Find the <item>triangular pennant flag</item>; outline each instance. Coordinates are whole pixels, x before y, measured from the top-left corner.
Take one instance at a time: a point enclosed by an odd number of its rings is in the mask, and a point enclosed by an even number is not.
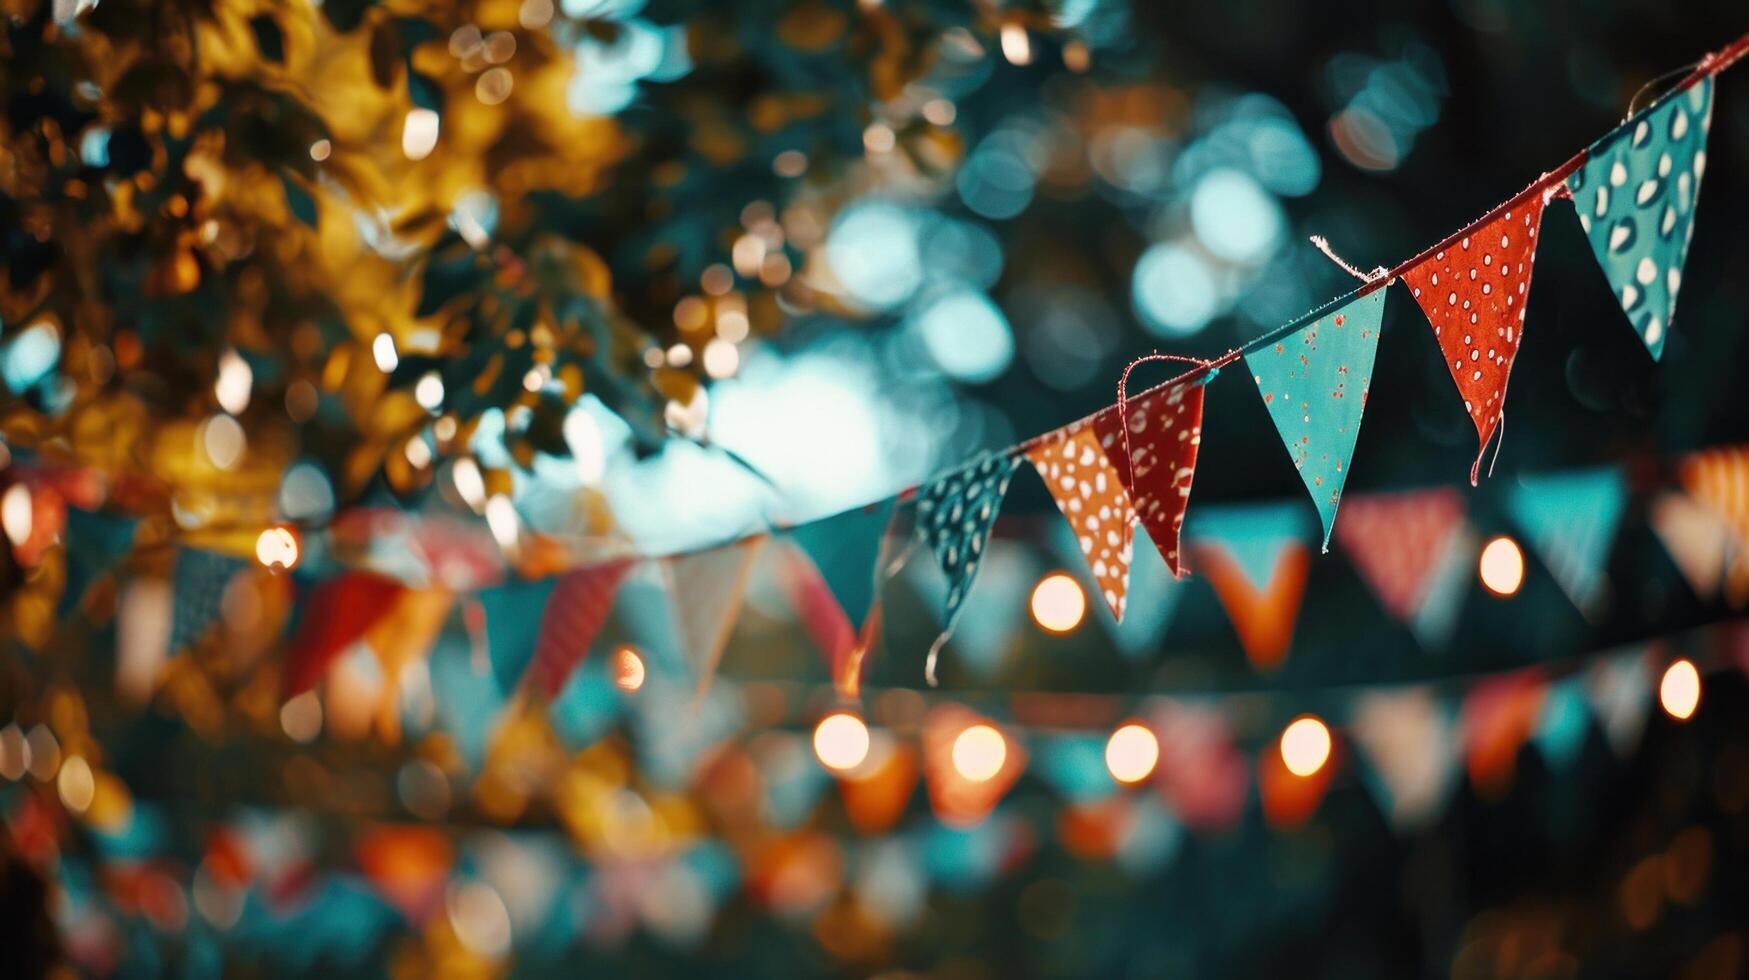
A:
[[[841,696],[848,699],[857,698],[860,686],[862,659],[859,653],[859,638],[830,588],[814,566],[800,555],[791,552],[778,554],[774,569],[780,585],[798,616],[804,630],[824,659]]]
[[[1538,229],[1549,192],[1541,190],[1484,224],[1467,230],[1459,239],[1405,273],[1403,279],[1430,321],[1450,372],[1478,433],[1479,452],[1471,471],[1471,484],[1477,483],[1482,457],[1503,416],[1503,406],[1511,368],[1521,341]]]
[[[749,744],[748,752],[757,771],[762,789],[761,817],[766,825],[785,832],[798,828],[811,816],[820,797],[832,782],[831,777],[814,761],[807,737],[799,733],[773,730],[762,733]]]
[[[1324,533],[1324,548],[1326,552],[1364,411],[1378,343],[1386,290],[1378,287],[1331,313],[1316,318],[1275,343],[1245,354],[1245,359],[1268,411],[1320,515]]]
[[[1183,575],[1179,540],[1200,446],[1204,385],[1213,373],[1208,371],[1200,377],[1151,392],[1125,402],[1127,418],[1121,418],[1115,405],[1093,416],[1093,427],[1102,447],[1129,493],[1136,515],[1175,576]]]
[[[1568,179],[1568,188],[1595,255],[1620,304],[1656,361],[1660,357],[1673,316],[1706,160],[1706,142],[1711,119],[1713,79],[1705,75],[1684,91],[1676,92],[1603,138],[1588,150],[1585,164]]]
[[[368,571],[350,570],[317,585],[299,613],[301,622],[288,647],[282,697],[288,699],[308,691],[318,683],[338,656],[391,610],[406,589],[400,582]]]
[[[595,636],[613,608],[619,586],[635,563],[629,559],[619,559],[602,564],[579,568],[558,577],[540,617],[540,625],[533,658],[525,674],[535,691],[549,701],[556,697],[578,665],[586,657]]]
[[[177,552],[173,574],[174,602],[169,652],[175,655],[199,641],[222,616],[225,591],[235,575],[250,564],[241,558],[202,549],[182,548]]]
[[[1117,470],[1100,446],[1096,433],[1083,426],[1028,450],[1027,455],[1071,528],[1082,557],[1092,572],[1099,591],[1117,622],[1122,622],[1126,605],[1132,553],[1133,525],[1137,515]]]
[[[944,630],[932,646],[926,664],[926,676],[933,685],[936,657],[952,630],[961,607],[974,581],[986,543],[1019,457],[987,453],[921,487],[917,492],[916,534],[932,550],[948,581]]]
[[[1583,746],[1589,730],[1590,712],[1580,676],[1572,676],[1550,685],[1539,716],[1533,738],[1536,745],[1552,768],[1559,770],[1570,768]]]
[[[489,662],[500,693],[508,695],[516,690],[534,656],[545,609],[558,583],[556,576],[537,579],[514,579],[478,593],[478,600],[484,615],[483,629]]]
[[[1186,826],[1197,830],[1220,831],[1233,827],[1242,818],[1249,792],[1249,765],[1234,742],[1230,719],[1217,707],[1182,701],[1162,702],[1150,725],[1157,737],[1161,754],[1154,777],[1163,800]]]
[[[673,589],[674,608],[682,653],[700,691],[710,684],[739,612],[752,566],[767,538],[762,534],[727,546],[669,559],[667,567]]]
[[[1132,537],[1133,552],[1123,622],[1105,621],[1106,630],[1118,652],[1131,661],[1146,661],[1158,650],[1187,586],[1173,577],[1150,538],[1146,534]],[[1067,563],[1079,559],[1082,552],[1075,531],[1067,522],[1055,522],[1050,535],[1051,549]],[[1098,585],[1090,570],[1082,563],[1078,575],[1086,589],[1096,589]],[[1016,603],[1024,603],[1025,595],[1016,596]]]
[[[1734,607],[1749,599],[1749,446],[1735,446],[1706,450],[1685,456],[1679,466],[1680,479],[1689,496],[1715,514],[1728,531],[1727,562],[1725,579],[1727,599]]]
[[[963,606],[954,624],[955,663],[978,680],[990,681],[1017,647],[1017,639],[1028,623],[1027,607],[1032,589],[1046,569],[1036,550],[1019,542],[993,538],[987,541],[978,571],[979,601]],[[932,609],[941,609],[948,588],[940,575],[925,561],[905,564],[906,580]],[[1055,522],[1056,526],[1067,532],[1066,524]],[[1079,545],[1070,545],[1078,556]]]
[[[1042,735],[1034,739],[1037,758],[1034,768],[1057,792],[1063,799],[1072,803],[1086,803],[1108,798],[1117,791],[1118,785],[1107,771],[1105,759],[1106,738],[1099,734],[1061,733]]]
[[[1675,564],[1698,598],[1706,602],[1718,594],[1730,557],[1729,532],[1721,518],[1710,509],[1679,493],[1666,493],[1654,500],[1650,508],[1649,522]]]
[[[1205,576],[1226,609],[1250,661],[1261,670],[1280,665],[1289,649],[1309,570],[1310,556],[1300,539],[1304,530],[1300,510],[1286,505],[1269,505],[1257,507],[1223,508],[1199,514],[1188,533],[1197,571]]]
[[[918,753],[907,742],[900,742],[883,729],[871,730],[870,750],[863,763],[851,772],[839,776],[840,793],[849,822],[859,832],[866,835],[882,834],[892,829],[903,815],[912,797],[919,773]]]
[[[411,690],[429,691],[429,672],[424,673],[422,688],[408,688],[409,670],[422,663],[429,653],[454,605],[454,594],[443,588],[406,589],[389,612],[368,629],[364,637],[366,643],[375,654],[386,682],[382,687],[377,706],[375,724],[388,743],[395,744],[399,740],[403,708]]]
[[[1508,507],[1554,578],[1578,608],[1589,616],[1596,612],[1608,589],[1604,569],[1626,504],[1627,490],[1624,474],[1613,467],[1539,476],[1523,476],[1508,496]]]
[[[1612,748],[1619,757],[1627,757],[1635,750],[1642,735],[1652,699],[1652,679],[1649,673],[1647,655],[1645,649],[1633,649],[1606,658],[1595,664],[1588,679],[1587,690],[1594,711]]]
[[[78,608],[91,584],[112,568],[131,548],[137,521],[130,517],[68,507],[66,514],[66,569],[63,590],[57,606],[57,618],[65,620]]]
[[[1449,538],[1425,587],[1419,608],[1408,624],[1422,646],[1430,650],[1444,650],[1452,640],[1468,595],[1476,580],[1475,569],[1481,543],[1466,523],[1461,523],[1454,534]]]
[[[1461,710],[1462,737],[1469,774],[1473,785],[1489,798],[1496,798],[1510,786],[1518,752],[1534,732],[1546,691],[1546,683],[1535,673],[1529,670],[1489,678],[1474,685],[1464,699]]]
[[[1368,765],[1361,768],[1362,782],[1374,793],[1387,819],[1399,832],[1423,828],[1440,814],[1456,782],[1458,751],[1455,720],[1450,709],[1434,698],[1426,688],[1409,688],[1397,691],[1379,691],[1358,696],[1346,730],[1367,758]]]
[[[1356,495],[1348,500],[1343,522],[1336,539],[1387,612],[1401,622],[1410,623],[1419,611],[1433,575],[1449,543],[1464,521],[1464,498],[1454,487],[1386,494]]]
[[[790,539],[809,557],[840,606],[854,631],[860,631],[875,602],[877,565],[886,531],[897,499],[888,499],[796,527],[788,532]]]

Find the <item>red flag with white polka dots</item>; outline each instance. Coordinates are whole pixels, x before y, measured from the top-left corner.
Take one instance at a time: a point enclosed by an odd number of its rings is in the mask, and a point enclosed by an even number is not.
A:
[[[1126,446],[1119,414],[1114,406],[1093,416],[1094,433],[1128,494],[1138,518],[1175,576],[1183,575],[1179,540],[1200,445],[1205,376],[1158,389],[1126,402],[1129,435]]]
[[[1471,472],[1472,484],[1476,483],[1483,454],[1501,422],[1508,379],[1521,340],[1538,230],[1548,193],[1543,191],[1464,235],[1406,272],[1402,277],[1430,321],[1448,367],[1479,435],[1479,453]]]
[[[1028,450],[1027,456],[1050,491],[1073,533],[1114,618],[1121,624],[1126,603],[1136,512],[1118,471],[1102,449],[1094,430],[1084,427],[1062,430],[1059,438]]]

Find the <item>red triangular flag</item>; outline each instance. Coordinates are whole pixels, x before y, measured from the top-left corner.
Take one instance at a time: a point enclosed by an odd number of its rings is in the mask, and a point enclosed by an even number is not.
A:
[[[605,564],[580,568],[560,577],[547,601],[542,617],[534,656],[525,678],[537,692],[549,699],[555,698],[586,655],[595,636],[611,611],[620,585],[635,562],[623,558]]]
[[[1479,453],[1471,472],[1472,485],[1477,481],[1481,459],[1503,416],[1503,406],[1510,371],[1520,343],[1540,221],[1549,191],[1539,191],[1481,226],[1475,227],[1404,274],[1403,279],[1430,321],[1449,370],[1479,435]]]
[[[1128,492],[1137,516],[1175,577],[1182,575],[1179,540],[1200,444],[1205,376],[1148,393],[1126,402],[1129,435],[1126,448],[1122,422],[1115,405],[1095,415],[1092,422],[1099,442]]]
[[[1453,534],[1457,532],[1464,518],[1464,502],[1458,490],[1449,487],[1423,491],[1353,496],[1344,499],[1343,521],[1337,525],[1335,537],[1386,610],[1400,622],[1409,623],[1417,616],[1431,579]]]
[[[302,622],[289,645],[282,694],[287,700],[313,688],[344,649],[361,638],[367,630],[392,609],[405,590],[400,582],[369,571],[347,571],[332,579],[317,585],[300,614]]]
[[[1061,437],[1031,448],[1026,455],[1046,485],[1068,523],[1115,619],[1122,622],[1126,600],[1132,551],[1133,524],[1137,515],[1117,468],[1102,450],[1095,432],[1083,427],[1062,432]]]

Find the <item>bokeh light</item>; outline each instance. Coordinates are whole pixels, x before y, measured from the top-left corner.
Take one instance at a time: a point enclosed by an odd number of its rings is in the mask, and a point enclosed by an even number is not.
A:
[[[1147,328],[1155,335],[1170,338],[1187,336],[1202,330],[1219,311],[1220,302],[1213,271],[1208,262],[1192,248],[1173,242],[1153,244],[1137,261],[1132,278],[1132,291],[1136,308]]]
[[[1131,721],[1118,727],[1109,738],[1105,750],[1106,767],[1114,779],[1123,784],[1138,783],[1152,774],[1159,760],[1160,750],[1157,738],[1147,726]]]
[[[848,712],[834,712],[821,720],[814,731],[813,744],[816,756],[827,769],[839,772],[845,772],[856,768],[867,758],[870,747],[870,733],[862,719]]]
[[[617,647],[614,656],[614,682],[619,689],[628,693],[637,691],[645,684],[646,670],[643,658],[635,647],[628,645]]]
[[[1303,715],[1288,725],[1280,738],[1280,750],[1283,761],[1289,771],[1297,776],[1308,777],[1317,773],[1328,761],[1332,748],[1331,733],[1322,720],[1312,715]]]
[[[1702,682],[1697,667],[1690,659],[1682,658],[1670,664],[1664,672],[1659,685],[1659,699],[1662,709],[1672,718],[1679,721],[1686,721],[1694,715],[1700,702]]]
[[[917,218],[907,210],[886,202],[866,201],[854,205],[841,212],[828,235],[825,253],[833,274],[852,299],[873,309],[890,309],[908,300],[924,280],[917,239]]]
[[[1282,240],[1285,221],[1280,204],[1249,174],[1233,168],[1219,168],[1203,176],[1191,196],[1190,209],[1192,225],[1200,242],[1217,257],[1235,262],[1254,263],[1266,257]]]
[[[258,537],[256,543],[256,558],[266,568],[281,570],[289,570],[297,565],[300,555],[298,540],[294,531],[285,527],[276,527],[263,530]]]
[[[1506,535],[1499,535],[1488,541],[1482,552],[1479,560],[1478,571],[1481,582],[1494,595],[1502,597],[1513,596],[1521,588],[1525,571],[1525,563],[1522,551],[1516,541]]]
[[[1005,737],[995,728],[987,724],[976,724],[966,728],[956,737],[951,750],[952,763],[957,773],[966,780],[973,782],[986,782],[1000,773],[1007,760],[1007,747]]]
[[[1083,621],[1087,604],[1085,592],[1072,576],[1060,571],[1048,574],[1039,580],[1031,593],[1030,608],[1034,620],[1041,628],[1054,633],[1066,633],[1072,631]]]
[[[1008,368],[1014,353],[1013,333],[1005,316],[987,296],[971,289],[958,289],[937,298],[918,311],[912,323],[930,356],[944,373],[958,380],[977,383],[993,380]]]

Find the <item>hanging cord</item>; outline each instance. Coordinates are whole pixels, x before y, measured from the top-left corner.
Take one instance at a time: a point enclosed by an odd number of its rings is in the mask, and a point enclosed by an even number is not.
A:
[[[1370,272],[1363,272],[1337,255],[1323,236],[1314,234],[1309,237],[1311,244],[1339,267],[1364,283],[1371,284],[1389,275],[1389,271],[1380,265]]]
[[[1630,99],[1622,119],[1624,123],[1635,115],[1640,98],[1656,87],[1678,78],[1686,78],[1692,73],[1705,71],[1716,55],[1710,54],[1701,60],[1666,72],[1648,81],[1637,90]]]

